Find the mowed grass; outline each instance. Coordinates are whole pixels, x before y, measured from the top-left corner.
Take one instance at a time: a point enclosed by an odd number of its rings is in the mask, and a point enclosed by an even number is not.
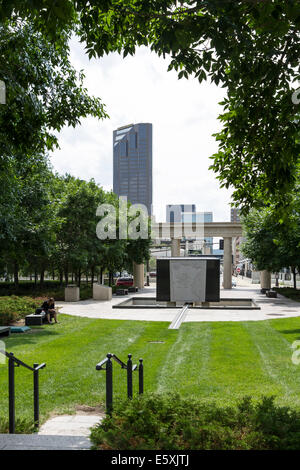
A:
[[[229,322],[185,323],[177,330],[168,330],[169,323],[163,322],[151,322],[90,319],[60,315],[60,324],[33,328],[30,333],[11,336],[5,340],[6,349],[28,364],[47,362],[46,369],[40,371],[40,402],[41,422],[51,414],[72,413],[77,405],[99,406],[105,404],[105,371],[96,371],[95,366],[110,351],[126,362],[128,353],[132,353],[135,364],[141,356],[144,360],[145,391],[164,392],[176,391],[185,396],[196,397],[209,401],[213,400],[221,404],[235,404],[237,400],[246,395],[258,398],[264,395],[275,395],[277,403],[288,405],[300,409],[300,366],[292,363],[292,342],[300,339],[300,318],[295,318],[253,322]],[[20,367],[15,369],[16,381],[16,417],[31,419],[33,398],[32,385],[32,372]],[[7,364],[0,364],[0,417],[7,418],[8,401],[7,392]],[[114,386],[114,398],[126,397],[126,371],[114,362],[113,366]],[[134,371],[134,394],[138,389],[138,374]]]

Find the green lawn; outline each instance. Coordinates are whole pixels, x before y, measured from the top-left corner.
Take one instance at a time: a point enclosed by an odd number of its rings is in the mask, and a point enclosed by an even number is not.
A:
[[[60,324],[34,328],[31,333],[15,335],[5,340],[7,349],[29,364],[46,362],[48,367],[40,372],[40,405],[42,422],[51,413],[73,412],[76,404],[96,405],[103,404],[105,399],[105,372],[95,370],[95,364],[105,357],[107,352],[116,353],[123,361],[131,352],[135,363],[141,356],[144,360],[145,372],[145,391],[157,391],[162,392],[177,391],[185,396],[193,396],[228,404],[245,395],[259,396],[276,394],[278,403],[300,408],[300,366],[294,365],[291,360],[292,351],[291,345],[294,340],[300,339],[300,318],[295,318],[254,322],[185,323],[179,330],[168,330],[168,323],[154,322],[107,320],[96,320],[60,315]],[[32,418],[32,373],[22,368],[16,368],[16,417]],[[7,365],[0,365],[0,417],[7,417]],[[126,397],[126,373],[114,362],[114,390],[117,396]],[[138,378],[134,372],[136,394]],[[150,341],[165,341],[151,345]]]

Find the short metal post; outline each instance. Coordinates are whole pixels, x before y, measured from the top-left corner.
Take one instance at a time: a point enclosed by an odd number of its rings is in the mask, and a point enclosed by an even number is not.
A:
[[[34,424],[36,428],[39,428],[39,370],[35,370],[33,372],[34,388]],[[34,369],[36,369],[37,368],[39,364],[35,363],[33,365]]]
[[[143,359],[139,359],[139,390],[139,394],[143,394],[144,389],[143,378]]]
[[[106,410],[107,414],[111,414],[112,413],[113,405],[112,406],[113,400],[113,377],[112,362],[111,360],[112,354],[108,353],[107,356],[108,360],[106,364]]]
[[[11,358],[10,356],[8,363],[9,381],[9,433],[14,435],[15,431],[15,374],[15,370],[14,372],[15,367],[13,357],[13,353],[10,353]]]
[[[133,394],[132,385],[132,358],[131,360],[132,355],[130,354],[128,354],[127,369],[127,394],[129,399],[131,399]]]

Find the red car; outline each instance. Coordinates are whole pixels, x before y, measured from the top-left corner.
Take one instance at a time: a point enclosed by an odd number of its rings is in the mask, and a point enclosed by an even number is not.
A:
[[[129,287],[133,286],[133,278],[125,277],[121,277],[116,280],[116,286],[120,286]]]

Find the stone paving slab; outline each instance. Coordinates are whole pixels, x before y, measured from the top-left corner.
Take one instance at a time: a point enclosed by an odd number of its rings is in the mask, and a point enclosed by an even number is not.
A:
[[[45,435],[52,436],[50,435],[65,436],[84,436],[88,437],[90,434],[90,429],[101,421],[103,417],[99,415],[61,415],[50,419],[41,426],[38,435]]]
[[[237,279],[237,287],[230,289],[221,289],[221,298],[252,298],[258,305],[262,309],[258,310],[202,309],[189,309],[184,322],[221,321],[247,321],[268,320],[274,318],[300,317],[300,304],[280,295],[276,299],[268,298],[260,292],[260,286],[251,284],[251,281],[247,283],[246,279],[241,280]],[[113,309],[112,306],[122,301],[123,297],[114,298],[110,301],[96,301],[91,299],[74,303],[59,302],[57,303],[62,313],[90,318],[129,320],[156,321],[165,321],[171,323],[178,313],[180,309],[129,309]],[[125,297],[128,298],[134,296],[148,296],[155,297],[155,286],[152,285],[134,294]]]
[[[89,450],[91,446],[90,440],[86,437],[82,436],[47,436],[35,434],[0,434],[0,450],[76,450]]]

